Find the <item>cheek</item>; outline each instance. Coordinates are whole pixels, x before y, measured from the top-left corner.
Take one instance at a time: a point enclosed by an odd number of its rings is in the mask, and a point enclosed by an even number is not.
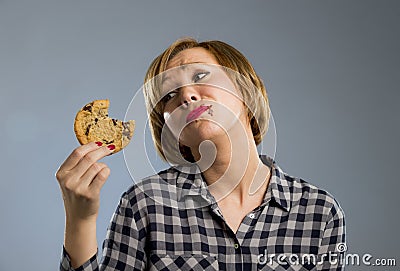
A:
[[[231,111],[232,111],[238,118],[243,110],[244,112],[245,107],[243,101],[239,98],[233,94],[232,94],[225,92],[226,93],[222,93],[217,99],[221,102],[221,104]]]
[[[171,112],[167,110],[165,110],[163,116],[164,114],[164,118],[165,124],[174,135],[177,138],[180,131],[181,131],[185,124],[183,120],[184,120],[184,112],[181,111],[183,110],[175,110]]]
[[[172,101],[169,102],[164,105],[164,107],[163,111],[168,113],[171,114],[174,110],[175,108],[176,110],[176,106],[173,105]]]

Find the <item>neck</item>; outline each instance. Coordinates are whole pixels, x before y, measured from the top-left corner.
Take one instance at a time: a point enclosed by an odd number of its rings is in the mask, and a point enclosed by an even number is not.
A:
[[[251,129],[243,129],[243,126],[239,125],[228,132],[230,133],[212,140],[212,144],[206,144],[200,148],[204,157],[208,156],[208,159],[200,160],[200,154],[197,149],[193,152],[195,157],[208,185],[209,190],[214,197],[218,201],[228,197],[240,203],[244,202],[258,192],[264,191],[268,183],[269,172],[269,168],[261,162],[258,156],[257,149],[252,134]],[[211,164],[203,161],[208,160],[214,158]]]

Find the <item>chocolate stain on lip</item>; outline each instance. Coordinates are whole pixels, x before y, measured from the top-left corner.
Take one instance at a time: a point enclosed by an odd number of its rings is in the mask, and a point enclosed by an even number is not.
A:
[[[209,105],[208,108],[208,114],[212,116],[213,116],[213,110],[211,109],[212,105]]]

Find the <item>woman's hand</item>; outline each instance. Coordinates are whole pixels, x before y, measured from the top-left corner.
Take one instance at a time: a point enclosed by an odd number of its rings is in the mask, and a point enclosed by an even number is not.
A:
[[[80,146],[73,151],[60,167],[56,173],[56,177],[59,183],[62,192],[67,220],[76,221],[90,220],[97,217],[99,206],[100,191],[105,182],[110,174],[110,170],[106,164],[98,162],[98,160],[112,153],[106,146],[101,147],[99,143],[92,142],[87,144]]]
[[[100,191],[110,174],[110,170],[106,164],[97,161],[113,152],[105,146],[101,147],[101,143],[90,142],[75,149],[60,167],[56,174],[62,193],[66,215],[65,236],[64,245],[66,250],[70,257],[72,267],[77,268],[90,259],[97,251],[96,226],[96,219],[99,211]]]

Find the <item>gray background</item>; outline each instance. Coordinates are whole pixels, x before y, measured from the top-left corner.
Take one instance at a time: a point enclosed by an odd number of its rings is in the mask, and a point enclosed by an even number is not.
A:
[[[267,85],[277,132],[277,147],[276,160],[287,173],[301,177],[330,192],[338,199],[346,214],[349,252],[369,253],[376,257],[396,258],[399,266],[399,197],[398,160],[400,131],[399,126],[399,35],[400,1],[139,1],[2,1],[0,5],[0,78],[1,148],[0,215],[1,219],[0,270],[57,270],[63,239],[64,213],[61,196],[54,174],[59,165],[78,144],[73,132],[73,121],[76,111],[86,102],[99,98],[109,98],[111,102],[110,115],[123,118],[130,101],[140,87],[149,62],[173,41],[181,36],[192,36],[201,40],[220,39],[233,45],[247,56]],[[107,226],[121,194],[132,183],[122,153],[105,159],[113,171],[102,191],[101,207],[98,223],[98,240],[101,245]],[[392,268],[362,267],[349,267],[348,270],[399,270]],[[140,161],[145,159],[139,156],[137,168],[140,175]]]

